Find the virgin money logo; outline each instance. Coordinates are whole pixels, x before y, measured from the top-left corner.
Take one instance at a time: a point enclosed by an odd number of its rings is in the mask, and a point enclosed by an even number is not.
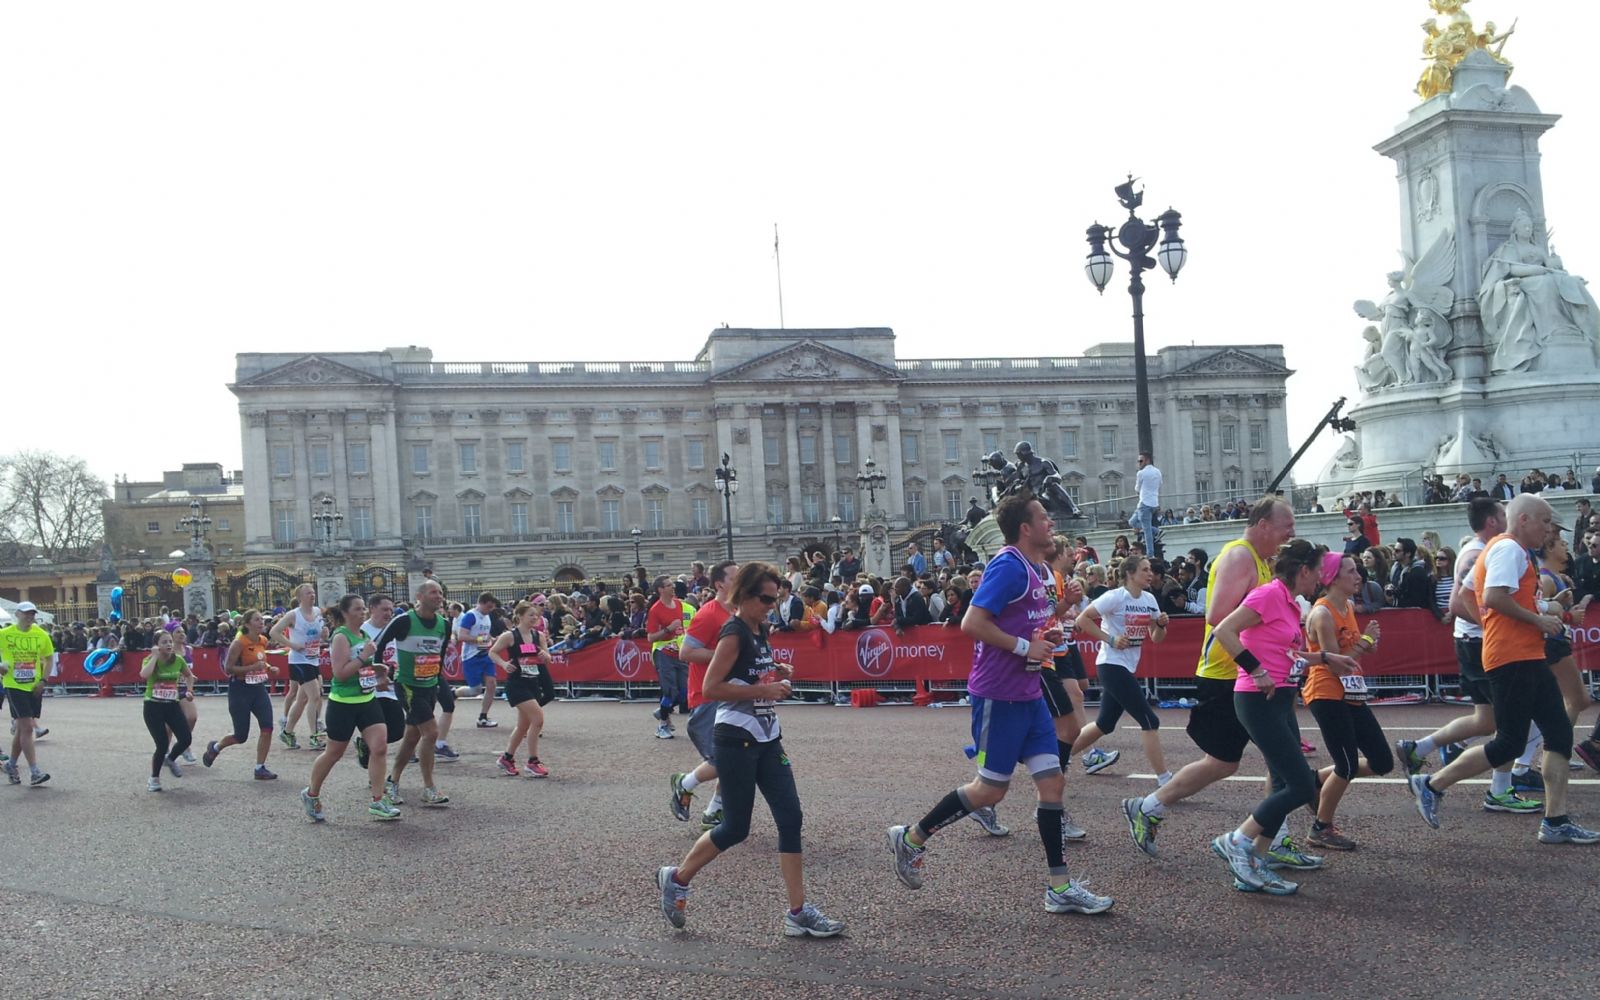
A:
[[[893,640],[885,629],[869,629],[863,631],[857,638],[855,650],[858,668],[869,677],[880,678],[888,674],[894,663],[895,653]]]
[[[620,641],[615,643],[613,656],[615,668],[619,676],[626,680],[631,680],[639,674],[643,666],[646,655],[642,648],[632,641]]]

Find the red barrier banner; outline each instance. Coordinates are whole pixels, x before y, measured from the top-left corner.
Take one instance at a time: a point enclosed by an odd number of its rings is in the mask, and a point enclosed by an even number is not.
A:
[[[836,632],[773,633],[770,640],[776,660],[793,664],[796,681],[817,683],[870,683],[874,681],[963,681],[971,670],[974,642],[956,627],[922,626],[900,632],[884,627]],[[1415,675],[1455,676],[1457,668],[1450,629],[1421,609],[1389,609],[1357,618],[1361,624],[1377,619],[1382,625],[1379,647],[1362,658],[1363,671],[1370,676]],[[657,679],[647,642],[640,640],[604,640],[575,651],[554,654],[551,674],[557,682],[616,684],[627,682],[652,683]],[[1178,680],[1193,676],[1200,649],[1204,622],[1197,616],[1173,617],[1164,643],[1147,643],[1136,676]],[[1580,670],[1600,670],[1600,625],[1572,629],[1576,660]],[[194,674],[202,681],[221,681],[220,648],[200,647],[192,649]],[[135,684],[146,652],[123,654],[114,669],[101,678],[115,684]],[[97,683],[83,671],[84,652],[62,654],[60,680],[68,684]],[[1080,652],[1092,676],[1097,644],[1081,640]],[[447,680],[460,681],[460,664],[452,658],[444,670]],[[269,661],[280,667],[280,682],[288,676],[284,654],[269,654]]]

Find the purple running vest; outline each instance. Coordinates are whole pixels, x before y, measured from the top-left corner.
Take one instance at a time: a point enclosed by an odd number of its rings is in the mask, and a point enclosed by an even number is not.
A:
[[[975,647],[974,663],[969,678],[969,694],[990,699],[1022,702],[1031,701],[1042,696],[1038,671],[1027,671],[1025,658],[1016,654],[1011,648],[995,648],[979,641]],[[986,569],[973,600],[986,597],[993,570],[1004,560],[1011,560],[1023,566],[1027,575],[1027,590],[992,616],[995,625],[1008,634],[1026,638],[1045,623],[1050,613],[1046,586],[1036,569],[1015,547],[1005,546]]]

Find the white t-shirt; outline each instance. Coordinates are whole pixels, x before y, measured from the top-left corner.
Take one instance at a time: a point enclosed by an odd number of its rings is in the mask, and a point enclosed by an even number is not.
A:
[[[1163,479],[1162,473],[1151,463],[1138,470],[1136,474],[1136,485],[1140,506],[1159,506],[1159,494]]]
[[[1453,637],[1458,638],[1474,638],[1481,639],[1483,635],[1481,626],[1457,615],[1453,628]],[[1457,567],[1462,566],[1468,556],[1474,553],[1481,553],[1485,547],[1484,542],[1474,536],[1462,549],[1457,558]],[[1465,570],[1457,569],[1461,589],[1470,592],[1474,591],[1474,566],[1468,566]]]
[[[1514,593],[1519,589],[1522,576],[1527,572],[1529,564],[1527,551],[1513,539],[1507,539],[1489,548],[1486,555],[1485,588],[1503,587]]]
[[[1113,639],[1120,635],[1127,638],[1129,645],[1126,649],[1118,649],[1109,642],[1100,643],[1097,664],[1113,663],[1124,667],[1131,673],[1135,673],[1142,653],[1142,646],[1160,613],[1160,608],[1153,593],[1145,591],[1135,598],[1125,588],[1120,587],[1107,592],[1093,601],[1092,605],[1100,615],[1102,629]]]
[[[391,643],[385,650],[384,661],[389,671],[391,682],[389,689],[385,690],[379,689],[374,691],[374,697],[398,700],[393,681],[397,665],[395,644]],[[382,630],[374,625],[371,621],[365,621],[360,628],[369,641],[375,641],[380,635]]]

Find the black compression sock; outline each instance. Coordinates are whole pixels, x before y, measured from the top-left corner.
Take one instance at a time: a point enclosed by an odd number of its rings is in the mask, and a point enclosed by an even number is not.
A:
[[[1071,759],[1071,744],[1058,740],[1058,754],[1062,768],[1065,770]]]
[[[1565,814],[1558,816],[1549,816],[1545,817],[1544,822],[1551,826],[1559,826],[1569,822],[1569,816]]]
[[[1041,841],[1044,847],[1050,872],[1054,875],[1066,875],[1066,869],[1063,856],[1062,829],[1064,810],[1061,803],[1044,803],[1040,802],[1036,812],[1036,818]]]
[[[955,822],[969,814],[973,810],[966,801],[963,791],[959,788],[945,796],[916,826],[916,832],[925,840],[938,830]]]

